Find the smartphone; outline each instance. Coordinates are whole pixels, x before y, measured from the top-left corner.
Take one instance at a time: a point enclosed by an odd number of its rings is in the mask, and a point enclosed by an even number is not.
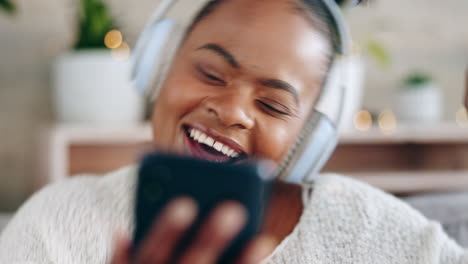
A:
[[[176,251],[176,255],[180,255],[190,244],[204,220],[219,203],[229,200],[238,202],[244,206],[248,213],[247,223],[237,236],[227,248],[217,263],[229,263],[237,257],[245,246],[260,230],[264,214],[267,208],[272,183],[258,165],[253,162],[245,162],[238,164],[217,163],[185,157],[153,153],[145,156],[139,168],[136,195],[135,217],[136,223],[133,242],[133,250],[137,249],[151,228],[161,212],[169,202],[178,197],[183,196],[191,197],[197,203],[199,211],[197,218],[192,226],[180,242]]]

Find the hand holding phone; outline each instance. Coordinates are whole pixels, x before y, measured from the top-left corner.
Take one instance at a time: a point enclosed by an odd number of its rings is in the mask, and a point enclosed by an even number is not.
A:
[[[175,200],[180,202],[180,197],[186,201],[192,200],[196,213],[190,214],[191,209],[186,209],[190,224],[178,232],[172,232],[171,241],[164,241],[156,239],[159,243],[153,243],[154,253],[168,247],[173,247],[171,258],[189,258],[197,244],[216,241],[208,251],[217,251],[221,258],[213,263],[228,263],[243,254],[244,249],[248,251],[255,243],[251,247],[247,247],[248,243],[258,234],[262,221],[263,213],[266,209],[269,187],[270,183],[262,178],[257,167],[251,163],[234,165],[222,164],[188,158],[153,154],[145,158],[140,167],[136,199],[136,227],[133,243],[133,253],[137,252],[152,236],[160,236],[168,230],[167,225],[171,224],[166,214]],[[231,227],[218,229],[224,224]],[[157,229],[161,225],[167,227]],[[179,240],[174,238],[179,235]],[[229,234],[230,230],[235,233]]]
[[[185,231],[190,227],[191,221],[181,221],[186,224],[181,225],[180,217],[177,221],[171,221],[171,217],[160,217],[153,228],[153,232],[142,245],[145,248],[135,256],[131,254],[132,246],[131,240],[123,238],[117,240],[111,264],[173,263],[172,257],[176,252],[174,246],[180,237],[181,231]],[[200,243],[194,242],[191,248],[186,250],[179,259],[179,263],[198,263],[211,264],[218,263],[217,258],[224,250],[235,232],[231,233],[231,237],[227,236],[221,236],[213,237],[213,233],[221,234],[216,229],[219,224],[223,219],[218,217],[221,215],[232,214],[237,214],[239,211],[230,205],[223,204],[217,207],[214,214],[216,221],[210,221],[210,226],[205,226],[200,232],[208,234],[211,240]],[[276,246],[276,242],[269,237],[263,235],[259,235],[251,241],[241,254],[236,263],[243,264],[254,264],[259,263],[266,257],[271,254]],[[187,203],[187,200],[175,200],[164,210],[163,214],[168,216],[181,211],[187,212],[187,204],[190,208],[191,201]],[[186,213],[186,220],[191,218]]]

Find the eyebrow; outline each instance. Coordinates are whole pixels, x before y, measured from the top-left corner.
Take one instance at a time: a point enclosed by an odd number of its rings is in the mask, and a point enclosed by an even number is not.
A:
[[[299,102],[299,96],[295,87],[290,84],[284,81],[275,79],[260,79],[259,82],[261,85],[269,87],[276,89],[284,90],[292,95],[297,105]]]
[[[221,46],[217,44],[211,43],[209,43],[198,48],[197,50],[200,50],[205,49],[213,51],[222,57],[233,67],[237,69],[241,68],[240,67],[240,65],[234,57],[234,56]]]
[[[296,103],[299,104],[299,96],[296,88],[287,82],[281,80],[275,79],[261,79],[257,82],[262,85],[268,87],[276,89],[283,90],[290,93],[293,97]],[[216,53],[225,59],[227,63],[231,65],[234,68],[238,69],[241,67],[240,65],[233,55],[220,45],[211,43],[201,46],[195,50],[202,50],[204,49],[212,51]]]

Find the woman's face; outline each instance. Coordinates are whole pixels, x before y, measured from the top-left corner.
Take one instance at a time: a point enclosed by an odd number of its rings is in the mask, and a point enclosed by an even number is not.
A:
[[[313,27],[305,15],[295,10],[289,0],[254,1],[248,0],[224,1],[210,14],[198,23],[187,37],[175,60],[155,105],[152,120],[155,147],[160,151],[190,155],[198,158],[221,162],[225,162],[250,156],[266,158],[279,163],[296,139],[317,96],[326,73],[330,48],[325,36]]]

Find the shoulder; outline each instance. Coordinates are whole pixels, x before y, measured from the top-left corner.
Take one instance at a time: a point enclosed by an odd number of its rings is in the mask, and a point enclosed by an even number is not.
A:
[[[129,166],[104,175],[85,174],[76,176],[62,181],[50,184],[33,195],[19,210],[18,214],[24,211],[38,211],[44,213],[56,211],[57,215],[58,213],[73,210],[78,211],[102,207],[109,207],[109,201],[120,202],[129,196],[134,185],[136,170],[135,166]]]
[[[344,176],[333,174],[325,174],[318,177],[313,186],[313,190],[307,205],[306,210],[308,225],[306,229],[310,232],[318,233],[319,240],[328,239],[330,248],[335,248],[337,254],[343,254],[343,250],[365,255],[370,259],[378,260],[385,255],[392,256],[396,259],[407,260],[411,259],[415,263],[430,263],[435,260],[442,260],[447,257],[456,257],[463,254],[463,250],[447,237],[438,223],[428,220],[419,212],[403,201],[365,183]]]
[[[363,230],[376,231],[381,232],[388,231],[389,235],[397,233],[401,234],[413,232],[416,233],[420,232],[431,224],[422,214],[403,201],[368,184],[345,176],[334,174],[324,174],[319,177],[315,183],[311,199],[312,211],[318,207],[323,207],[324,212],[333,213],[337,219],[354,219],[351,223],[359,227]]]
[[[41,248],[40,252],[48,257],[56,263],[88,263],[97,259],[102,260],[106,259],[112,246],[112,238],[116,232],[130,232],[132,225],[133,202],[132,204],[136,167],[130,166],[105,175],[82,175],[48,185],[33,195],[18,211],[0,237],[0,244],[5,248],[12,248],[10,254],[22,255],[23,250],[29,252],[33,249]],[[69,258],[79,262],[68,261]]]

